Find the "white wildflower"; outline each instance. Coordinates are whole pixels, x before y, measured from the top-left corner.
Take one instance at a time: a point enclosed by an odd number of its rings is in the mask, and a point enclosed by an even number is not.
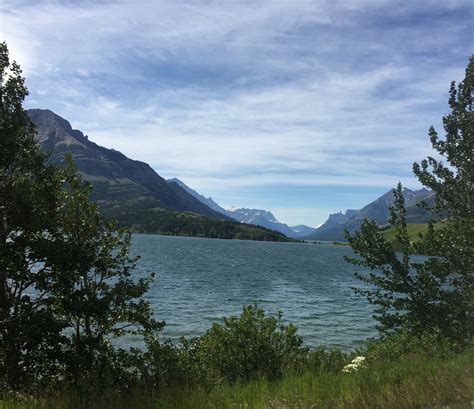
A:
[[[364,360],[365,362],[365,357],[363,356],[358,356],[352,360],[352,364],[353,363],[357,365],[359,365],[363,363]]]
[[[358,356],[352,360],[351,363],[347,364],[341,371],[347,373],[352,372],[358,369],[362,366],[363,362],[365,361],[365,357],[363,356]]]
[[[358,367],[358,366],[352,363],[351,363],[347,365],[341,370],[344,372],[352,372],[352,371],[357,369]]]

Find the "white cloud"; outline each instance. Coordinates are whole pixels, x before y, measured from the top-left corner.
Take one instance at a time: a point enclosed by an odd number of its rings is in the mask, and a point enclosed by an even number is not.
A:
[[[416,183],[409,175],[412,162],[424,156],[430,151],[425,129],[432,123],[439,126],[450,80],[461,78],[470,46],[464,40],[469,24],[468,16],[461,22],[444,17],[469,6],[467,1],[434,2],[430,0],[417,2],[360,0],[330,2],[322,0],[235,2],[154,1],[137,5],[136,1],[90,2],[35,2],[5,0],[0,8],[0,33],[9,45],[12,55],[24,68],[31,89],[28,105],[53,109],[100,144],[120,150],[130,157],[148,162],[162,175],[188,178],[194,188],[210,191],[216,186],[222,191],[272,185],[390,187],[400,179],[409,185]],[[282,202],[274,206],[283,209]]]

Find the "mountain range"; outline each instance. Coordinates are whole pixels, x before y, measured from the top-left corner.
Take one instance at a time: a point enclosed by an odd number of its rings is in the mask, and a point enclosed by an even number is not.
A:
[[[359,229],[363,221],[367,218],[375,221],[382,226],[387,224],[390,216],[390,207],[393,203],[394,197],[392,189],[361,209],[348,209],[344,213],[340,212],[329,215],[328,220],[316,229],[305,225],[292,226],[279,222],[270,211],[261,209],[234,208],[225,209],[216,203],[211,197],[207,198],[194,190],[177,178],[168,179],[169,183],[178,185],[204,204],[216,211],[240,222],[264,227],[281,232],[290,238],[309,240],[340,241],[345,240],[345,229],[352,233]],[[428,189],[412,190],[404,187],[403,192],[405,199],[407,210],[406,218],[408,223],[425,223],[433,217],[431,213],[417,205],[420,201],[432,201],[433,195]]]
[[[317,228],[315,232],[304,238],[307,240],[323,240],[338,241],[345,240],[345,230],[348,230],[351,234],[358,230],[365,219],[370,219],[375,221],[382,226],[387,224],[390,217],[390,207],[394,201],[393,189],[386,193],[361,209],[357,210],[350,209],[343,212],[335,213],[330,215],[327,221]],[[433,218],[433,215],[427,210],[417,206],[417,203],[424,201],[429,203],[433,198],[433,192],[423,189],[414,191],[404,187],[403,193],[407,210],[406,219],[408,223],[424,223]]]
[[[175,183],[169,183],[157,173],[146,163],[130,159],[120,152],[97,145],[79,130],[73,129],[68,121],[49,110],[31,109],[27,113],[36,126],[36,138],[42,149],[48,153],[50,162],[60,165],[65,164],[65,154],[71,154],[78,171],[93,185],[92,199],[99,204],[104,215],[108,217],[115,217],[119,223],[139,232],[225,238],[235,238],[281,241],[289,240],[280,233],[259,227],[238,223],[232,218],[208,206]]]
[[[154,233],[226,238],[241,238],[283,241],[285,236],[296,239],[340,241],[345,239],[344,231],[356,232],[365,218],[374,220],[380,225],[386,224],[390,216],[390,207],[393,202],[393,191],[391,190],[359,210],[352,209],[330,215],[327,221],[315,229],[306,225],[292,226],[279,222],[270,211],[261,209],[235,208],[224,209],[211,198],[206,198],[176,178],[165,180],[146,163],[130,159],[120,152],[97,145],[80,131],[72,128],[69,122],[50,110],[32,109],[27,111],[37,128],[37,139],[41,147],[50,154],[50,161],[57,164],[64,164],[66,154],[71,153],[78,170],[94,186],[92,199],[99,203],[104,214],[118,219],[119,223],[138,231]],[[416,205],[420,201],[429,201],[433,199],[433,193],[425,189],[415,191],[405,188],[404,192],[407,208],[407,223],[424,223],[433,217],[430,212]]]
[[[108,208],[124,204],[140,208],[158,207],[180,211],[188,211],[219,219],[230,219],[206,206],[178,186],[167,183],[165,179],[160,176],[146,163],[130,159],[118,151],[100,146],[89,140],[88,136],[77,130],[73,130],[69,122],[49,110],[32,109],[27,111],[29,116],[37,128],[37,139],[42,149],[50,153],[50,160],[55,163],[62,164],[67,153],[72,154],[75,163],[79,171],[94,185],[93,198]]]
[[[194,190],[177,178],[168,179],[169,184],[176,184],[198,200],[210,208],[216,211],[241,223],[256,225],[280,232],[291,238],[299,239],[309,235],[315,232],[314,228],[304,225],[293,226],[291,227],[286,224],[279,222],[276,218],[270,211],[261,209],[238,208],[234,207],[227,209],[225,209],[216,203],[211,197],[207,198]]]

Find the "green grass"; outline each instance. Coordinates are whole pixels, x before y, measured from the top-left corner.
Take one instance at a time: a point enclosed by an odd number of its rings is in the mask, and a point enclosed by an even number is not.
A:
[[[40,400],[17,398],[0,403],[1,409],[78,408],[154,408],[158,409],[235,408],[277,409],[292,408],[385,408],[389,409],[420,408],[448,405],[453,408],[471,407],[470,402],[474,401],[474,350],[446,359],[430,359],[413,356],[407,357],[395,363],[385,362],[369,365],[353,373],[326,373],[318,374],[310,371],[300,374],[287,374],[279,381],[258,380],[243,384],[216,387],[212,390],[180,388],[166,390],[152,398],[144,393],[130,393],[125,397],[105,393],[88,401],[64,394]]]
[[[407,229],[409,237],[411,243],[417,243],[421,241],[420,233],[424,237],[428,231],[428,223],[413,223],[411,224],[407,224]],[[396,233],[396,228],[392,227],[382,232],[386,240],[390,243],[396,248],[398,248],[396,238],[395,239]],[[445,223],[441,222],[435,224],[435,229],[445,226]]]
[[[420,233],[424,235],[428,232],[428,224],[424,223],[416,223],[412,224],[407,224],[407,228],[410,240],[410,241],[414,243],[420,241]],[[383,232],[384,237],[387,241],[391,242],[395,240],[396,231],[394,227],[391,227]]]
[[[408,223],[407,227],[409,238],[412,243],[416,243],[420,241],[420,234],[425,235],[428,231],[428,223]],[[396,231],[395,227],[391,227],[383,231],[383,235],[386,240],[391,243],[395,242]],[[333,244],[343,246],[349,246],[349,242],[344,242],[334,241]],[[441,222],[435,225],[435,228],[443,227],[446,224]]]

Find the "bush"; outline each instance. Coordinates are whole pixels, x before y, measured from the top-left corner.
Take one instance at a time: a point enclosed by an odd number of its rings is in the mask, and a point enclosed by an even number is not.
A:
[[[296,334],[297,330],[292,324],[284,325],[281,319],[283,314],[279,313],[277,317],[266,315],[264,311],[256,306],[245,306],[240,316],[232,316],[224,319],[224,324],[216,324],[202,336],[189,341],[183,341],[183,356],[182,362],[194,373],[197,378],[203,378],[206,383],[216,383],[224,381],[232,382],[254,378],[263,377],[274,379],[280,377],[284,368],[288,367],[307,351],[302,345],[302,338]]]
[[[341,371],[349,359],[349,355],[338,349],[326,349],[323,345],[317,348],[308,352],[307,356],[304,363],[304,368],[308,369],[312,372],[321,373],[336,373]]]
[[[461,352],[468,344],[460,344],[437,333],[430,333],[426,332],[413,336],[407,331],[401,331],[386,337],[367,341],[362,349],[358,350],[358,354],[366,356],[369,362],[397,361],[404,356],[416,355],[423,356],[430,358],[444,358],[449,357]]]
[[[147,350],[138,357],[138,364],[140,367],[142,388],[149,390],[159,390],[165,387],[183,385],[192,383],[192,379],[188,379],[189,372],[187,366],[183,361],[183,350],[176,345],[169,341],[162,342],[157,338],[149,335],[146,339]]]

